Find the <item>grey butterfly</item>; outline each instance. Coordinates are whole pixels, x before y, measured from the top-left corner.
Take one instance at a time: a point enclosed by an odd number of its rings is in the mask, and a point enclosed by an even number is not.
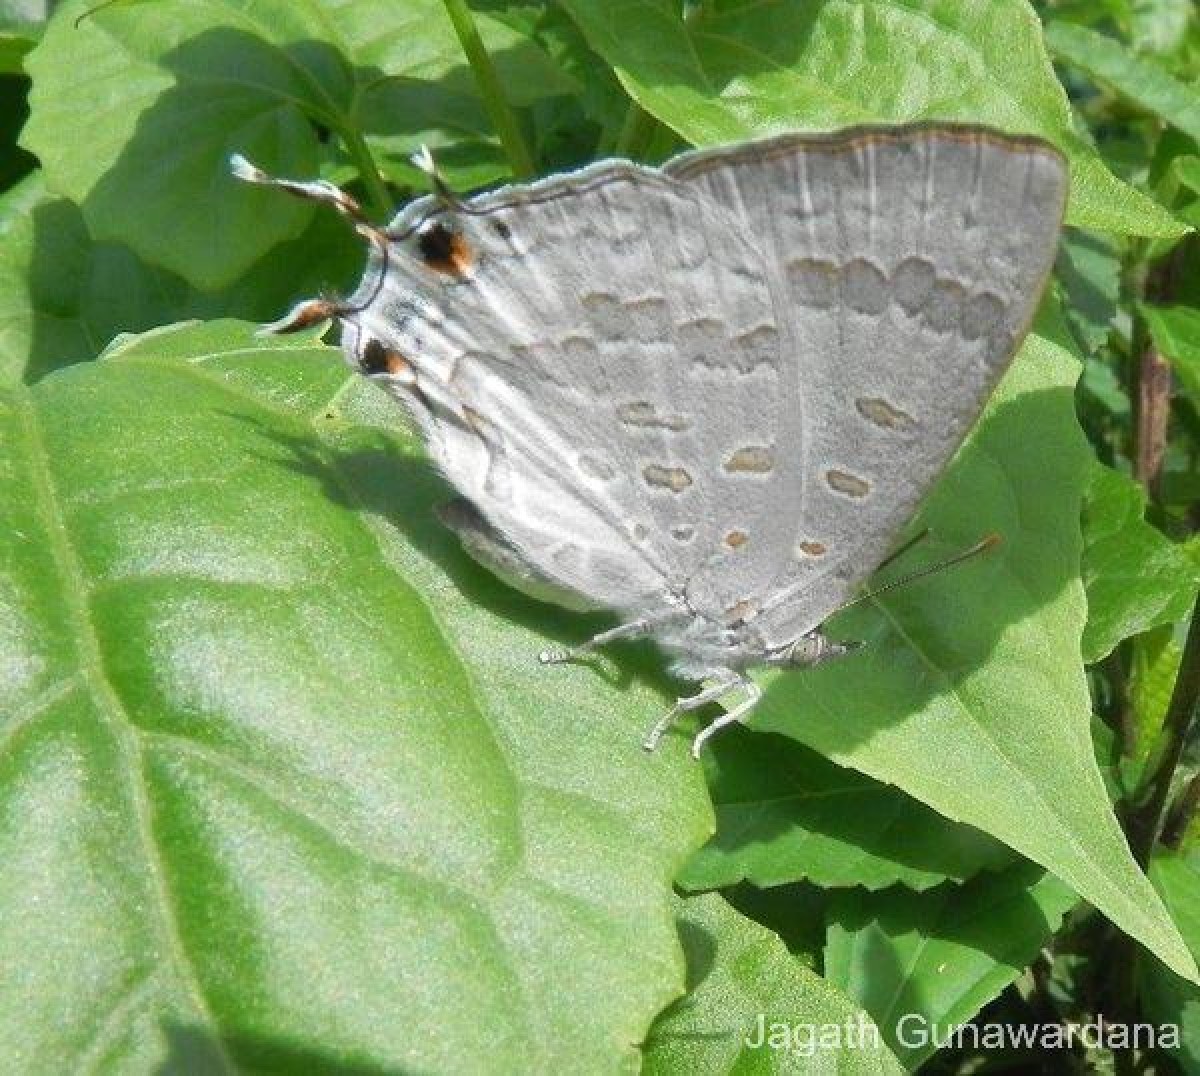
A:
[[[525,589],[574,607],[616,610],[622,624],[575,648],[543,651],[542,662],[568,661],[614,639],[650,634],[672,655],[674,674],[708,686],[675,704],[646,738],[651,749],[678,715],[727,696],[740,700],[694,738],[693,754],[717,731],[748,715],[761,693],[746,671],[754,665],[809,666],[848,653],[856,644],[829,640],[820,629],[877,567],[971,426],[1028,329],[1054,257],[1069,182],[1064,158],[1046,142],[972,126],[926,125],[853,129],[826,136],[791,134],[680,155],[657,169],[621,159],[459,200],[434,175],[435,193],[409,204],[384,231],[370,226],[348,195],[329,185],[272,179],[239,157],[237,175],[331,203],[355,220],[372,247],[364,278],[351,298],[308,300],[270,328],[284,332],[334,316],[341,321],[346,359],[405,405],[437,466],[462,496],[442,514],[472,555]]]

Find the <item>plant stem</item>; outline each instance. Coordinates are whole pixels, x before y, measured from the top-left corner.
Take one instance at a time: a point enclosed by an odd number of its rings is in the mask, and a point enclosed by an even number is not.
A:
[[[1103,661],[1103,669],[1114,695],[1113,711],[1109,724],[1117,733],[1117,742],[1118,754],[1123,757],[1132,757],[1136,751],[1137,739],[1133,711],[1130,702],[1128,677],[1125,671],[1118,646]]]
[[[1140,865],[1145,867],[1158,835],[1173,778],[1184,749],[1200,698],[1200,599],[1194,605],[1179,669],[1163,726],[1163,746],[1161,754],[1148,779],[1149,795],[1143,804],[1130,814],[1128,832],[1132,852]]]
[[[366,189],[372,213],[379,220],[385,222],[392,216],[395,207],[384,180],[377,167],[364,137],[358,129],[340,129],[339,133],[347,150],[355,165]]]
[[[520,180],[534,175],[534,165],[516,117],[506,101],[498,74],[480,36],[472,14],[464,0],[443,0],[444,5],[474,76],[490,120],[499,137],[515,176]]]
[[[1191,823],[1200,809],[1200,774],[1196,774],[1192,778],[1173,806],[1163,827],[1161,843],[1170,848],[1178,848],[1189,830]]]
[[[647,145],[654,132],[657,121],[635,102],[631,102],[622,127],[614,147],[614,156],[625,157],[636,160],[642,156]]]

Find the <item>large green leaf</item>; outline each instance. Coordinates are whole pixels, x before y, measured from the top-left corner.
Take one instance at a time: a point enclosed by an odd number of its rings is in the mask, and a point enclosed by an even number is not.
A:
[[[780,129],[829,129],[850,124],[937,119],[987,123],[1006,130],[1043,135],[1063,148],[1071,159],[1072,193],[1068,219],[1078,226],[1136,235],[1176,237],[1188,229],[1150,198],[1114,177],[1073,127],[1068,103],[1046,56],[1036,15],[1024,0],[997,0],[984,4],[935,0],[882,0],[867,7],[842,0],[800,4],[781,0],[739,0],[698,7],[696,16],[685,23],[674,0],[619,0],[601,5],[584,0],[562,0],[595,47],[613,65],[627,90],[644,109],[694,144],[720,143]]]
[[[838,894],[830,903],[830,925],[825,956],[826,977],[865,1007],[881,1029],[886,1042],[910,1071],[934,1052],[936,1043],[971,1018],[1019,974],[1057,929],[1063,916],[1076,901],[1070,890],[1051,876],[1023,864],[1003,873],[980,878],[960,888],[948,885],[918,895],[901,888],[870,894],[855,890]]]
[[[1194,139],[1200,140],[1200,91],[1176,79],[1154,59],[1139,56],[1121,42],[1090,29],[1056,19],[1048,24],[1045,31],[1047,45],[1056,56],[1083,69],[1094,78],[1112,87],[1124,97],[1149,111]]]
[[[1139,964],[1139,995],[1147,1016],[1160,1025],[1174,1025],[1178,1030],[1178,1048],[1171,1051],[1172,1057],[1189,1076],[1200,1074],[1200,988],[1182,979],[1152,959]],[[1200,959],[1200,850],[1193,848],[1185,853],[1160,848],[1149,866],[1150,876],[1195,955]]]
[[[20,1072],[119,1071],[607,1071],[630,1068],[652,1018],[684,985],[669,879],[711,826],[699,772],[680,744],[646,758],[638,738],[663,702],[643,681],[614,687],[582,668],[548,677],[534,658],[544,641],[532,627],[555,619],[473,567],[431,516],[444,488],[394,425],[397,409],[324,348],[302,339],[265,347],[237,322],[154,332],[3,398],[1,440],[0,712],[6,717],[0,779],[0,955],[0,1053]]]
[[[456,114],[464,97],[474,103],[473,87],[440,0],[408,0],[404,5],[328,0],[163,0],[141,5],[105,4],[76,26],[75,19],[92,1],[76,0],[55,14],[41,43],[26,59],[33,78],[32,115],[22,140],[41,160],[51,189],[79,204],[94,238],[121,241],[147,260],[210,290],[228,284],[276,243],[300,234],[312,214],[312,206],[238,183],[229,176],[228,155],[237,150],[275,171],[305,177],[317,173],[320,126],[352,142],[383,122],[389,130],[424,129],[429,119],[387,95],[391,109],[378,107],[379,97],[415,85],[426,112]],[[486,42],[502,55],[524,97],[569,86],[534,45],[493,20],[480,19]]]
[[[1200,584],[1200,569],[1182,548],[1144,520],[1145,498],[1139,484],[1117,472],[1094,463],[1084,505],[1084,549],[1082,565],[1088,603],[1088,621],[1083,635],[1082,650],[1085,661],[1093,662],[1105,657],[1121,640],[1163,624],[1173,623],[1188,613]]]
[[[974,434],[933,492],[920,519],[936,537],[925,554],[930,560],[971,544],[987,529],[1003,536],[1000,548],[954,570],[895,591],[832,622],[834,637],[863,639],[869,644],[858,655],[812,669],[773,675],[752,724],[794,737],[833,760],[899,787],[949,818],[982,829],[1049,869],[1185,976],[1197,974],[1190,956],[1148,882],[1136,867],[1109,803],[1089,739],[1090,702],[1079,654],[1086,609],[1079,572],[1079,509],[1090,456],[1075,420],[1072,393],[1079,362],[1047,336],[1031,335]],[[1064,332],[1044,318],[1039,332]],[[897,564],[884,579],[904,570]]]
[[[124,245],[91,240],[79,210],[68,200],[47,195],[40,175],[33,175],[0,199],[0,384],[31,383],[50,370],[96,356],[118,333],[141,331],[164,323],[202,316],[234,316],[264,321],[273,319],[294,300],[336,285],[344,289],[351,283],[362,261],[362,243],[334,213],[317,213],[299,239],[278,245],[230,287],[214,293],[199,292],[173,273],[146,264]]]
[[[1157,348],[1169,361],[1183,388],[1200,407],[1200,310],[1185,306],[1159,307],[1142,304],[1139,308],[1145,319]]]
[[[712,840],[693,857],[679,877],[680,884],[691,889],[718,888],[746,880],[763,887],[804,879],[829,887],[860,885],[871,890],[900,883],[925,889],[948,878],[963,879],[983,869],[1008,864],[1014,857],[1008,848],[974,828],[953,823],[896,788],[836,765],[787,737],[738,731],[714,742],[710,764],[710,781],[717,817],[717,831]]]
[[[656,1022],[646,1043],[643,1073],[648,1074],[796,1073],[805,1076],[898,1073],[903,1071],[868,1016],[843,994],[793,957],[776,935],[737,913],[722,897],[712,894],[679,901],[679,926],[688,960],[689,993]]]

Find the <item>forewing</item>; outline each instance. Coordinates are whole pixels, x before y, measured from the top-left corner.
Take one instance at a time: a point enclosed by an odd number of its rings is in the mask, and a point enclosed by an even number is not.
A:
[[[348,314],[347,348],[359,360],[385,351],[396,373],[389,384],[415,416],[438,466],[489,522],[540,573],[603,605],[638,610],[700,569],[721,549],[739,544],[739,527],[729,522],[763,506],[759,482],[742,483],[731,491],[722,461],[757,461],[742,450],[773,444],[786,401],[795,395],[794,366],[785,362],[770,272],[737,221],[705,200],[701,192],[629,163],[610,161],[575,174],[484,195],[449,213],[424,199],[396,219],[385,257],[376,253]]]
[[[1067,189],[1066,163],[1052,146],[970,127],[913,127],[856,131],[825,138],[790,136],[677,158],[663,169],[734,213],[777,270],[787,297],[799,386],[793,405],[802,458],[802,480],[779,505],[790,516],[791,540],[787,556],[754,579],[736,578],[718,562],[701,572],[688,589],[694,604],[713,609],[760,609],[756,625],[767,645],[780,644],[815,627],[852,594],[876,566],[964,437],[1026,332],[1053,261]]]

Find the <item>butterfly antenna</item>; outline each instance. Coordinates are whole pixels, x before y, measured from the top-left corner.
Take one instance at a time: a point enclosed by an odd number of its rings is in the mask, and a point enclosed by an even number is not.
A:
[[[919,532],[886,556],[876,570],[880,570],[898,560],[918,544],[930,536],[930,529],[922,528]]]
[[[861,603],[878,597],[890,591],[907,586],[924,578],[938,573],[997,547],[1003,541],[1000,535],[993,533],[986,536],[974,545],[930,566],[866,592],[840,606],[832,612],[830,616]],[[883,563],[888,563],[926,535],[922,532],[903,546]]]
[[[333,184],[323,180],[302,181],[273,176],[254,164],[241,154],[234,153],[230,158],[230,169],[235,178],[248,183],[278,188],[295,197],[328,205],[352,222],[357,232],[379,251],[383,262],[383,271],[378,275],[381,289],[388,265],[388,239],[386,233],[369,220],[361,206],[350,194]],[[331,319],[359,312],[374,300],[375,294],[366,301],[353,307],[338,299],[326,297],[302,300],[283,317],[260,328],[260,334],[280,334],[298,331]]]
[[[422,145],[420,149],[410,157],[411,163],[429,178],[434,196],[443,207],[453,212],[469,212],[469,207],[450,187],[438,168],[432,152],[427,145]]]

